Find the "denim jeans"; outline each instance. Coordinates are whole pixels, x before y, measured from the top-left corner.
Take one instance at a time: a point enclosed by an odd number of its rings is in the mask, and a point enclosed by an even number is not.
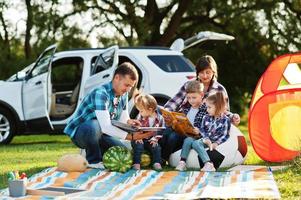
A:
[[[169,156],[174,152],[182,148],[182,146],[183,142],[186,137],[177,133],[172,129],[170,128],[168,128],[163,131],[163,136],[159,141],[160,146],[161,144],[162,152],[162,158],[167,161],[169,160]]]
[[[103,133],[102,134],[101,128],[98,121],[96,120],[91,120],[83,123],[79,126],[73,138],[71,138],[72,142],[78,147],[86,150],[86,158],[89,163],[97,163],[101,161],[102,161],[102,153],[112,146],[124,146],[122,142],[117,138],[112,137]]]
[[[161,148],[159,144],[153,147],[148,140],[149,139],[143,139],[143,144],[139,143],[137,143],[134,141],[131,142],[133,148],[134,154],[133,158],[134,164],[140,164],[141,160],[141,156],[144,151],[144,149],[152,154],[152,162],[155,163],[161,163]]]
[[[204,147],[205,147],[205,145],[201,139],[199,139],[197,140],[191,137],[187,137],[184,141],[182,148],[181,154],[181,158],[187,159],[188,156],[191,149],[194,149],[197,153],[200,158],[203,162],[204,163],[210,161],[210,159],[207,153],[207,152]]]

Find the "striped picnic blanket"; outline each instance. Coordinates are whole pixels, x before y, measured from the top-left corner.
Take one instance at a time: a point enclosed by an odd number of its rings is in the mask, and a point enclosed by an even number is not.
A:
[[[83,189],[87,191],[69,194],[63,197],[37,196],[27,196],[21,199],[76,199],[122,199],[126,200],[133,199],[182,199],[209,198],[257,198],[280,199],[280,195],[271,171],[267,168],[253,171],[206,172],[192,171],[181,172],[173,171],[158,172],[151,170],[131,170],[125,173],[110,172],[105,170],[93,169],[89,169],[83,173],[75,172],[68,173],[57,171],[56,168],[49,168],[37,174],[36,174],[29,179],[28,188],[35,189],[51,186],[76,188]],[[0,191],[0,198],[8,195],[8,190],[6,189]]]

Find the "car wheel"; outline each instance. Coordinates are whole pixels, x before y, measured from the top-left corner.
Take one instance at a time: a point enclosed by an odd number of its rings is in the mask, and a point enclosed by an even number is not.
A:
[[[13,138],[16,132],[16,128],[15,121],[13,117],[10,112],[5,109],[1,108],[0,109],[0,144],[9,144]]]

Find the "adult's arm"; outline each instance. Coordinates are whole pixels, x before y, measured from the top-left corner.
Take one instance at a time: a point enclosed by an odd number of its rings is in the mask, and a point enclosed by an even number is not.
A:
[[[127,137],[128,133],[112,125],[111,122],[109,112],[106,110],[96,110],[95,112],[96,116],[101,128],[102,132],[108,135],[122,139],[124,139]]]
[[[187,83],[187,81],[180,89],[176,95],[172,98],[169,100],[167,102],[164,106],[164,108],[170,111],[177,111],[178,109],[182,104],[185,99],[186,95],[186,90],[185,90]]]
[[[94,111],[96,112],[96,116],[102,130],[102,132],[113,137],[116,137],[121,139],[130,140],[137,140],[141,139],[148,138],[154,135],[154,132],[140,132],[128,133],[112,125],[111,122],[109,113],[106,111]]]

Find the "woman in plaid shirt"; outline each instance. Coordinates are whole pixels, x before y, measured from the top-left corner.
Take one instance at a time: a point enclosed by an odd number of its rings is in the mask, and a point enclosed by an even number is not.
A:
[[[197,80],[204,84],[204,89],[204,99],[210,95],[210,94],[215,93],[219,91],[222,92],[227,100],[227,108],[228,112],[227,114],[230,118],[233,124],[237,125],[240,121],[240,118],[238,114],[233,114],[229,112],[229,108],[230,108],[229,104],[228,95],[226,90],[221,84],[217,82],[218,73],[217,72],[217,66],[215,61],[212,56],[207,55],[201,57],[198,62],[196,66],[196,72]],[[162,157],[165,161],[169,159],[170,154],[178,150],[182,147],[183,141],[185,137],[179,134],[174,134],[174,131],[171,129],[166,129],[163,134],[163,137],[161,141],[162,151]],[[187,85],[190,81],[188,81],[182,86],[177,94],[165,104],[164,108],[170,111],[178,111],[183,112],[187,111],[187,101],[186,97],[187,93],[186,91]],[[207,112],[205,102],[201,106],[198,116],[201,119]],[[165,118],[166,125],[170,125],[170,121]]]

